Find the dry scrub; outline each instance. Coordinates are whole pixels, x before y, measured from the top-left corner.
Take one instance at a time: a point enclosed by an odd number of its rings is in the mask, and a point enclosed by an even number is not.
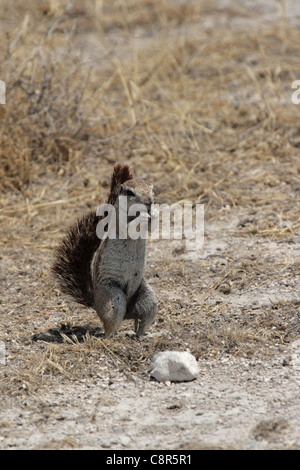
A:
[[[282,20],[278,23],[241,30],[227,27],[240,11],[236,5],[226,11],[215,2],[127,1],[119,2],[47,0],[30,2],[30,8],[22,2],[0,2],[1,32],[0,77],[7,85],[7,105],[1,106],[0,143],[1,230],[2,296],[0,308],[10,367],[1,378],[3,390],[13,393],[37,393],[43,385],[97,376],[99,367],[108,372],[117,368],[127,374],[148,372],[150,358],[157,350],[189,348],[197,358],[220,358],[224,353],[248,357],[273,354],[299,334],[299,302],[278,301],[254,315],[251,304],[241,315],[224,301],[210,303],[224,282],[229,282],[230,290],[242,292],[257,282],[259,286],[299,275],[297,260],[278,260],[247,256],[243,260],[235,259],[233,249],[224,262],[205,260],[189,261],[182,247],[156,258],[153,250],[147,269],[151,283],[159,290],[160,312],[152,337],[147,337],[140,343],[124,334],[127,324],[118,339],[105,341],[97,329],[99,325],[93,312],[82,309],[60,295],[49,275],[52,251],[67,224],[89,207],[95,207],[106,193],[112,166],[118,160],[128,160],[138,175],[153,180],[159,200],[204,203],[207,222],[212,224],[237,215],[240,223],[221,228],[231,240],[244,238],[292,243],[299,230],[300,147],[299,109],[291,103],[291,82],[297,78],[298,65],[299,30]],[[227,20],[217,28],[210,26],[209,19],[216,12]],[[86,335],[78,337],[78,325],[85,328]],[[245,19],[251,19],[254,12],[244,10]],[[91,40],[87,53],[86,40]]]

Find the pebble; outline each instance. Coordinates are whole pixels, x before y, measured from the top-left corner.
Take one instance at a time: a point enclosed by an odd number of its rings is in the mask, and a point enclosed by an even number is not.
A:
[[[124,436],[120,436],[119,440],[121,445],[125,446],[126,448],[129,445],[131,440],[130,437],[129,437],[125,435]]]
[[[229,294],[231,291],[231,287],[229,283],[224,283],[220,285],[218,290],[222,293],[225,294]]]

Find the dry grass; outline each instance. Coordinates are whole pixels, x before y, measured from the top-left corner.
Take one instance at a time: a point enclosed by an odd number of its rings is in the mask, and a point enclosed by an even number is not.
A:
[[[95,154],[100,159],[126,158],[133,162],[141,173],[143,166],[151,165],[153,176],[161,191],[174,199],[189,199],[219,206],[266,206],[271,196],[280,203],[287,195],[280,183],[297,184],[298,164],[296,156],[298,108],[290,105],[292,80],[296,79],[298,31],[283,23],[263,30],[236,34],[226,27],[217,31],[192,29],[202,15],[212,10],[200,2],[173,6],[168,2],[119,2],[101,9],[100,2],[74,2],[73,7],[66,8],[66,2],[48,2],[26,11],[23,22],[14,24],[2,38],[7,47],[1,65],[1,74],[7,83],[8,93],[4,119],[1,129],[1,184],[24,188],[29,181],[47,171],[65,171],[64,164],[70,162],[69,168],[82,170],[87,155]],[[80,40],[87,28],[107,44],[115,31],[115,44],[90,58],[80,56]],[[183,23],[190,26],[191,34],[178,37],[172,34],[172,28]],[[258,231],[279,229],[279,220],[267,220],[271,226],[250,228]],[[157,28],[159,41],[152,40],[151,36]],[[28,34],[36,24],[40,25],[35,34]],[[253,196],[253,184],[258,189]]]
[[[154,260],[148,271],[153,283],[160,287],[160,311],[155,338],[145,338],[141,344],[124,336],[124,341],[109,341],[90,335],[83,342],[67,337],[63,344],[32,343],[32,326],[39,332],[68,321],[73,325],[84,324],[99,326],[94,315],[61,298],[50,282],[48,270],[52,249],[67,224],[88,207],[96,205],[106,192],[112,165],[120,159],[129,161],[140,176],[146,176],[154,182],[158,196],[165,201],[189,201],[205,203],[207,221],[212,223],[224,215],[239,214],[240,224],[226,229],[231,236],[289,240],[299,231],[300,209],[299,108],[291,103],[291,82],[297,78],[298,65],[299,30],[283,21],[240,31],[228,27],[228,22],[241,12],[236,4],[224,11],[216,2],[125,1],[119,2],[46,0],[31,2],[30,7],[21,2],[1,2],[1,44],[0,77],[7,85],[7,105],[1,106],[0,141],[0,203],[2,282],[5,287],[1,307],[6,329],[4,338],[9,348],[10,369],[2,387],[15,393],[37,392],[41,384],[94,376],[99,367],[107,372],[116,367],[130,375],[138,370],[147,374],[150,358],[155,351],[168,348],[189,349],[199,358],[220,357],[225,353],[250,356],[258,351],[268,353],[271,344],[287,342],[298,330],[297,318],[291,322],[285,309],[287,324],[285,333],[280,336],[280,318],[275,316],[272,324],[269,310],[252,320],[251,310],[239,321],[225,304],[213,305],[206,302],[224,281],[250,283],[265,271],[267,283],[274,274],[258,261],[217,265],[215,273],[205,274],[210,264],[188,263],[183,259]],[[209,25],[209,18],[216,13],[228,19],[216,29]],[[289,277],[299,273],[296,264],[287,262],[282,272]],[[207,283],[200,303],[195,293],[199,288],[199,271]],[[243,10],[245,21],[253,19],[254,12]],[[291,314],[299,309],[292,301],[288,307]],[[175,292],[173,300],[166,294],[171,288]]]

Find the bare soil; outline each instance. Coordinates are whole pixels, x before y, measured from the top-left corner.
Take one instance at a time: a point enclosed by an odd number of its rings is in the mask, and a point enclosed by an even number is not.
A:
[[[2,126],[2,185],[0,217],[1,344],[5,349],[5,360],[0,355],[0,449],[300,449],[300,210],[299,107],[291,103],[291,82],[297,78],[294,53],[299,42],[300,9],[294,2],[220,1],[205,2],[140,2],[138,9],[132,0],[114,7],[91,2],[95,11],[84,2],[73,4],[66,14],[64,2],[40,2],[41,10],[28,10],[29,22],[39,24],[44,38],[43,21],[47,21],[48,34],[42,46],[62,50],[61,38],[74,28],[70,53],[92,63],[101,83],[100,127],[87,126],[81,114],[67,115],[53,148],[49,120],[43,129],[45,142],[37,141],[37,133],[27,144],[34,154],[31,160],[26,157],[27,147],[16,141],[10,148]],[[139,342],[131,333],[132,323],[126,321],[116,337],[106,340],[96,314],[62,295],[50,274],[53,251],[68,224],[85,210],[96,206],[106,195],[112,166],[116,160],[128,160],[138,175],[153,181],[159,200],[166,202],[189,201],[205,204],[205,236],[203,249],[186,251],[185,240],[161,240],[148,242],[146,277],[158,296],[159,310],[155,324]],[[150,379],[151,357],[161,350],[189,350],[198,359],[200,374],[193,382],[163,384]],[[25,26],[7,10],[2,24],[13,36]],[[7,103],[5,126],[10,126],[13,106]],[[47,120],[38,122],[32,113],[32,129],[41,128]],[[80,131],[66,135],[69,126],[80,123]],[[101,11],[101,33],[92,18]]]

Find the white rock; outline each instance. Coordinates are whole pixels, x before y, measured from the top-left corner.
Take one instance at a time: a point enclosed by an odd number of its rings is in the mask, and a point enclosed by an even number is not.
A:
[[[160,382],[173,381],[190,381],[196,378],[199,371],[197,362],[195,357],[187,351],[183,352],[175,351],[165,351],[157,354],[153,357],[152,364],[152,370],[150,375]]]
[[[131,439],[128,436],[124,435],[125,436],[120,436],[120,441],[121,445],[125,446],[126,448],[130,443]]]

